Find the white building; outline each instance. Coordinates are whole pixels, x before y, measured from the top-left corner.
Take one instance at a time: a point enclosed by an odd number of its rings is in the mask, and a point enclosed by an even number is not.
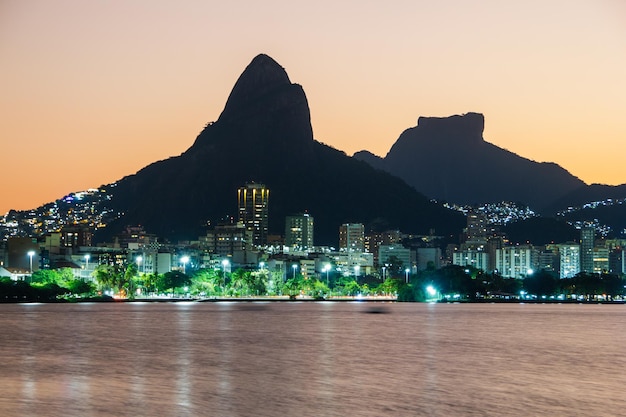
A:
[[[489,254],[485,251],[479,250],[467,249],[453,252],[453,265],[466,266],[470,266],[484,271],[488,271],[489,261]]]
[[[556,246],[559,248],[560,260],[560,278],[567,278],[572,277],[580,272],[580,246],[576,244],[560,244]]]
[[[379,266],[382,266],[388,263],[388,260],[393,257],[397,258],[402,264],[402,268],[412,268],[411,255],[411,250],[399,245],[380,245],[378,257],[379,261]]]
[[[533,272],[533,254],[534,248],[530,245],[525,245],[523,246],[509,246],[498,249],[496,249],[495,254],[496,257],[495,268],[502,277],[507,278],[521,278]]]

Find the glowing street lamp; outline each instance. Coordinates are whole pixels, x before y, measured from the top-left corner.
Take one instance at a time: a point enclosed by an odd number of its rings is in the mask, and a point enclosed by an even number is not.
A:
[[[85,268],[86,274],[88,277],[89,273],[89,264],[90,256],[89,254],[85,254],[83,258],[84,258],[85,262]]]
[[[186,272],[186,265],[190,260],[189,256],[186,256],[186,255],[182,257],[181,258],[180,260],[183,266],[183,274],[187,273]]]
[[[223,282],[223,287],[224,287],[222,292],[225,292],[226,286],[225,277],[226,269],[229,265],[230,263],[228,259],[224,259],[221,263],[222,264],[223,276],[222,280]]]
[[[33,268],[33,256],[35,255],[35,251],[31,250],[27,252],[28,257],[29,256],[30,273],[32,276]]]
[[[411,269],[407,268],[405,270],[405,276],[406,282],[408,285],[409,281],[409,274],[410,270]]]
[[[437,290],[431,285],[428,285],[426,288],[427,293],[432,299],[437,294]]]
[[[298,267],[297,264],[293,264],[292,266],[293,272],[293,279],[295,279],[296,271]]]
[[[141,256],[137,256],[136,259],[137,267],[137,271],[139,275],[140,270],[140,266],[143,260],[143,257]]]
[[[323,272],[326,272],[327,283],[327,287],[329,284],[329,271],[331,270],[331,266],[330,264],[326,264],[323,269]]]

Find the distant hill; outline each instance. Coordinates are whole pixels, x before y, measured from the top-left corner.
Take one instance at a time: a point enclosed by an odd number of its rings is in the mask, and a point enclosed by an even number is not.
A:
[[[536,209],[541,210],[574,191],[585,187],[585,183],[555,163],[541,163],[526,159],[483,140],[484,116],[475,112],[442,118],[430,117],[420,117],[417,126],[404,131],[384,158],[379,158],[366,151],[357,152],[354,157],[402,178],[416,189],[429,197],[461,204],[468,204],[503,201],[521,201]]]
[[[207,125],[189,149],[180,156],[156,162],[106,188],[113,197],[109,203],[114,210],[125,214],[105,229],[110,236],[128,224],[141,224],[148,231],[170,239],[194,239],[205,232],[208,221],[214,223],[228,215],[236,215],[236,189],[248,182],[264,183],[270,190],[270,233],[284,234],[284,216],[307,210],[315,219],[316,244],[337,244],[339,224],[347,222],[360,222],[373,229],[398,228],[409,233],[428,233],[432,228],[438,235],[457,235],[464,224],[464,217],[430,201],[400,179],[371,167],[366,163],[347,156],[342,152],[314,141],[307,99],[301,86],[291,83],[285,70],[266,54],[254,58],[238,79],[218,120]]]
[[[615,186],[596,184],[582,186],[572,191],[553,202],[548,206],[546,211],[555,212],[570,207],[581,206],[588,203],[610,199],[621,199],[626,198],[626,184]]]

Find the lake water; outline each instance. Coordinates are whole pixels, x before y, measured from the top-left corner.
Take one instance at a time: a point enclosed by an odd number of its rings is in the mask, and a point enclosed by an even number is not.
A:
[[[436,304],[354,303],[341,302],[245,303],[189,303],[108,303],[0,305],[0,416],[421,416],[626,416],[626,305]]]

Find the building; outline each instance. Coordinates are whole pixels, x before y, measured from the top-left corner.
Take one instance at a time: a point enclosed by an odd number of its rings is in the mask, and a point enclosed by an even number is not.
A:
[[[488,233],[488,222],[485,214],[479,211],[472,211],[467,214],[466,222],[467,222],[465,241],[474,242],[486,242]]]
[[[287,216],[285,220],[285,245],[294,248],[302,249],[304,250],[313,248],[314,244],[314,221],[313,217],[306,213],[297,215]]]
[[[379,263],[378,254],[380,245],[400,245],[402,238],[402,233],[398,230],[388,230],[384,232],[373,233],[369,233],[365,236],[364,245],[366,252],[374,254],[374,262],[377,266]]]
[[[615,248],[609,251],[609,273],[618,275],[623,274],[626,269],[624,269],[624,250],[620,248]]]
[[[394,258],[401,262],[402,269],[407,268],[412,268],[411,250],[400,245],[380,245],[378,257],[379,261],[379,266],[385,265],[390,263],[390,259]]]
[[[559,252],[560,267],[559,278],[569,278],[574,276],[580,272],[580,246],[576,244],[561,244],[557,245]]]
[[[364,225],[360,223],[349,223],[340,225],[339,238],[339,251],[358,252],[365,252],[365,240]]]
[[[595,231],[595,227],[583,227],[581,230],[581,238],[580,267],[580,271],[589,273],[594,272],[594,263],[593,259],[594,255]]]
[[[594,247],[592,254],[593,265],[592,272],[596,274],[608,273],[610,269],[609,264],[609,248]]]
[[[36,238],[26,237],[10,237],[7,241],[7,267],[21,270],[36,271],[39,269],[40,253],[40,245]]]
[[[554,245],[550,245],[545,247],[540,247],[537,251],[537,260],[535,264],[535,269],[538,271],[557,272],[559,264],[559,260],[558,249],[555,249]]]
[[[225,224],[216,226],[213,230],[208,231],[206,237],[201,239],[207,251],[214,254],[222,256],[233,256],[236,251],[244,251],[252,247],[251,243],[253,240],[253,230],[250,230],[241,223],[236,224]]]
[[[438,270],[441,266],[442,253],[440,248],[427,247],[423,248],[416,248],[416,264],[419,271],[428,269],[430,267]]]
[[[62,247],[67,248],[71,248],[75,249],[82,246],[87,247],[92,246],[92,242],[93,234],[89,228],[85,227],[70,225],[72,226],[65,226],[61,229],[60,236],[60,243]]]
[[[252,243],[255,245],[266,245],[268,236],[268,213],[269,191],[264,184],[248,183],[243,187],[238,188],[238,222],[243,224],[246,229],[252,232]]]
[[[521,278],[529,274],[532,274],[534,268],[533,263],[533,254],[534,250],[531,245],[525,245],[521,246],[509,246],[497,249],[495,253],[496,255],[495,268],[502,277],[507,278]]]
[[[467,249],[463,250],[456,251],[452,253],[452,264],[455,265],[464,266],[462,267],[470,266],[480,270],[487,271],[489,266],[489,255],[486,251],[482,250]]]

